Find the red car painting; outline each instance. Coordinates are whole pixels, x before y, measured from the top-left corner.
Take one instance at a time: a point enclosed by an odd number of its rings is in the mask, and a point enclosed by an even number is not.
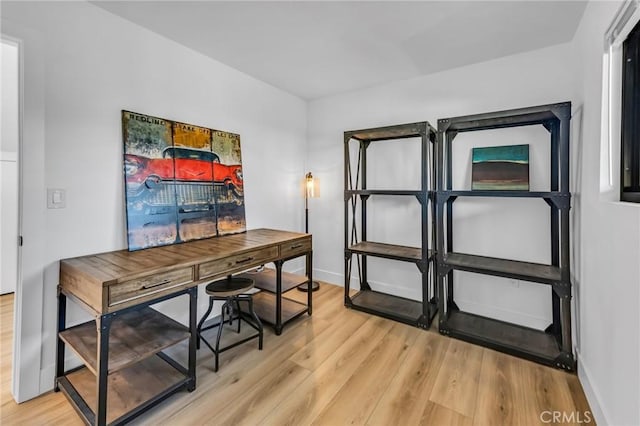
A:
[[[224,204],[233,203],[239,205],[243,203],[243,178],[241,165],[227,165],[221,163],[218,155],[210,151],[183,147],[169,146],[163,150],[161,158],[150,158],[138,155],[124,154],[124,167],[128,205],[136,211],[145,214],[158,214],[165,213],[171,208],[175,208],[175,199],[180,213],[208,210],[212,210],[215,204]]]

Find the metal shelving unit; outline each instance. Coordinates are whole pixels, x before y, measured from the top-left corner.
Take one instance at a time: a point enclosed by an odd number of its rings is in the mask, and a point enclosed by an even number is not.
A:
[[[435,175],[433,164],[433,147],[436,137],[435,129],[426,122],[414,123],[344,132],[344,153],[345,159],[344,176],[345,188],[344,192],[345,236],[345,306],[423,328],[428,328],[437,311],[437,300],[435,296],[435,281],[433,277],[433,267],[434,255],[430,247],[434,247],[435,241],[430,218],[435,217],[433,182]],[[367,149],[372,142],[393,140],[407,138],[421,138],[421,188],[412,190],[382,190],[367,188]],[[421,205],[421,247],[412,247],[369,241],[367,237],[367,202],[370,197],[389,197],[415,197]],[[421,274],[422,300],[413,300],[372,290],[368,280],[368,257],[375,257],[413,263],[417,266]],[[360,287],[360,291],[354,295],[350,295],[350,279],[354,263],[357,268]],[[350,148],[350,144],[355,141],[358,145],[357,165],[353,169]],[[360,218],[358,227],[358,209]]]
[[[437,279],[439,294],[439,329],[441,333],[545,364],[572,371],[576,365],[572,350],[571,327],[571,294],[569,241],[569,214],[571,195],[569,191],[569,142],[571,102],[525,108],[438,120],[436,195],[436,227]],[[542,125],[550,132],[551,168],[550,191],[546,192],[476,190],[472,191],[452,190],[452,142],[458,133],[530,125]],[[495,258],[455,252],[453,248],[453,204],[458,197],[492,197],[539,198],[550,206],[551,261],[549,265]],[[454,301],[453,274],[455,270],[524,280],[552,286],[553,322],[545,331],[537,330],[461,311]]]

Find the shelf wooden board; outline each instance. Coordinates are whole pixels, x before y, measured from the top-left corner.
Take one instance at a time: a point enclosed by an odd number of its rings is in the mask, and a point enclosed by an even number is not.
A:
[[[348,250],[354,253],[397,260],[414,262],[422,260],[422,250],[419,248],[374,242],[364,241],[349,247]],[[428,259],[433,255],[430,249],[428,252]]]
[[[565,197],[570,197],[570,194],[557,191],[527,191],[505,190],[452,190],[448,191],[441,191],[442,194],[450,196],[477,197],[505,197],[528,198],[540,198]]]
[[[358,130],[344,132],[346,137],[361,140],[373,141],[398,139],[425,136],[430,128],[429,122],[418,122],[412,123],[382,127]]]
[[[360,291],[351,297],[352,307],[358,310],[379,315],[409,324],[415,325],[423,312],[422,302],[374,291],[368,290],[366,291]]]
[[[111,324],[109,344],[109,355],[108,374],[115,372],[151,356],[162,350],[190,337],[188,328],[168,317],[149,307],[146,307],[137,311],[132,311],[117,316]],[[95,320],[70,328],[60,333],[60,337],[83,361],[90,371],[97,375],[97,333]]]
[[[255,287],[274,293],[276,292],[276,273],[275,269],[270,268],[266,268],[259,272],[249,272],[237,275],[238,277],[249,278],[255,280]],[[289,273],[282,271],[282,283],[281,292],[283,293],[299,286],[300,285],[308,282],[308,278],[306,276]]]
[[[389,195],[396,196],[394,195],[405,196],[419,196],[425,193],[428,194],[433,191],[411,190],[388,190],[370,189],[362,190],[345,190],[345,195],[349,196],[352,195]]]
[[[539,362],[552,365],[553,361],[561,354],[555,337],[542,331],[521,326],[461,311],[455,311],[450,313],[449,317],[446,321],[446,326],[452,336],[501,351],[520,356]]]
[[[519,279],[541,283],[549,284],[562,281],[561,269],[555,266],[526,262],[460,253],[451,252],[446,254],[443,260],[445,264],[459,270],[480,273],[497,276]]]
[[[274,294],[265,292],[261,292],[253,295],[254,305],[254,309],[259,318],[265,322],[272,324],[276,324],[276,298]],[[284,297],[282,299],[282,324],[306,312],[308,307],[304,304]]]
[[[110,423],[156,397],[167,390],[185,381],[185,376],[159,357],[154,356],[127,368],[123,369],[108,377],[107,406],[107,423]],[[82,368],[67,375],[66,379],[70,382],[89,407],[95,414],[97,403],[96,392],[97,384],[96,376],[86,368]],[[63,391],[68,391],[63,385]]]

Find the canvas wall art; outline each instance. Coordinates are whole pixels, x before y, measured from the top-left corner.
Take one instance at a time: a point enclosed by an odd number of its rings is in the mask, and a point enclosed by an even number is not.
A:
[[[472,153],[472,190],[518,190],[529,191],[529,145],[512,145],[510,146],[504,146],[473,148]]]
[[[126,111],[122,111],[124,150],[124,167],[126,198],[128,245],[130,251],[246,231],[240,137],[236,134]]]

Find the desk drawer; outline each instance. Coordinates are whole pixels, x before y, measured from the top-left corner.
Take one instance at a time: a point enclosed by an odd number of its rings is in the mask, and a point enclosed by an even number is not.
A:
[[[109,306],[113,306],[167,290],[182,287],[194,281],[194,267],[187,267],[167,272],[155,274],[109,286]]]
[[[229,257],[204,263],[199,266],[199,280],[215,276],[219,276],[228,272],[233,272],[270,262],[278,258],[278,246],[271,247],[250,251],[242,254]]]
[[[286,258],[300,254],[306,253],[310,251],[312,246],[311,239],[309,238],[307,239],[284,243],[280,245],[280,255],[282,258]]]

